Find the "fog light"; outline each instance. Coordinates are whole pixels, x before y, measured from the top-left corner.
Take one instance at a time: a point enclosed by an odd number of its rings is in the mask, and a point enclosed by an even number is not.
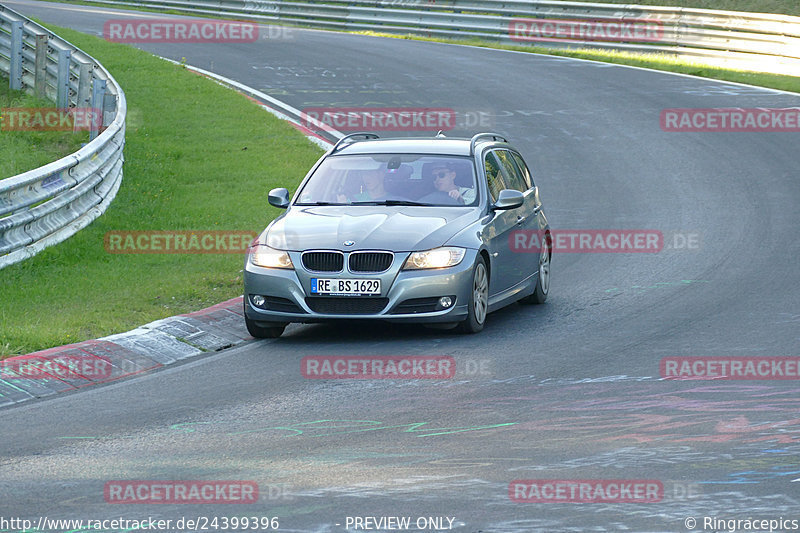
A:
[[[266,301],[264,297],[260,295],[256,295],[252,296],[252,303],[257,307],[263,307]]]
[[[438,302],[440,307],[444,309],[449,308],[452,304],[453,303],[451,297],[445,296],[446,297],[441,297]]]

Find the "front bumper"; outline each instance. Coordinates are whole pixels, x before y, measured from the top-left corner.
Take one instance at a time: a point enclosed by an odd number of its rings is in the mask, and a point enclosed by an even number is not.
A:
[[[472,271],[478,251],[468,249],[460,265],[443,269],[406,271],[400,270],[410,253],[395,253],[393,263],[387,271],[375,274],[348,271],[347,266],[340,273],[315,273],[304,270],[299,252],[288,252],[295,268],[291,270],[258,267],[246,260],[244,271],[245,312],[248,318],[257,322],[272,323],[310,323],[337,320],[383,320],[395,322],[451,323],[465,320],[472,289]],[[381,296],[311,296],[310,289],[312,278],[336,278],[381,279]],[[454,298],[454,304],[447,309],[433,310],[432,302],[443,296]],[[256,307],[251,299],[254,294],[264,296],[267,301],[266,308]]]

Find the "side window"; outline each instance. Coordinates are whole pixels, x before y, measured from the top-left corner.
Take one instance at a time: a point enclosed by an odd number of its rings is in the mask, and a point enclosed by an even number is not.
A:
[[[521,156],[513,152],[511,153],[519,168],[522,172],[523,177],[529,189],[535,186],[531,175],[529,169],[525,163]]]
[[[486,173],[488,187],[492,200],[496,200],[500,191],[504,189],[509,188],[505,182],[502,170],[501,171],[502,165],[498,159],[495,150],[486,154],[484,161],[484,165]]]
[[[505,172],[506,178],[505,180],[507,187],[505,188],[514,189],[521,192],[525,192],[529,188],[513,160],[511,153],[506,150],[496,150],[495,152],[499,161],[500,161]]]

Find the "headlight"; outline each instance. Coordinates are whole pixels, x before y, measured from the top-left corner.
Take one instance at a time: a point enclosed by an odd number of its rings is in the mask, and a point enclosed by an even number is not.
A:
[[[412,253],[406,261],[403,268],[404,270],[431,269],[450,267],[458,265],[463,260],[466,251],[464,248],[452,247],[442,247],[431,250]]]
[[[250,252],[250,260],[254,265],[267,268],[294,269],[293,264],[287,252],[281,250],[277,250],[264,245],[255,245]]]

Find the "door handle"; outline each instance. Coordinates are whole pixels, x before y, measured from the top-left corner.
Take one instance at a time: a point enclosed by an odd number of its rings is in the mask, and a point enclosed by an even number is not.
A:
[[[526,217],[518,215],[517,218],[517,224],[519,225],[523,223],[525,221]]]
[[[535,206],[533,210],[533,214],[535,215],[539,213],[541,211],[542,207],[541,205],[537,205],[539,206]]]

